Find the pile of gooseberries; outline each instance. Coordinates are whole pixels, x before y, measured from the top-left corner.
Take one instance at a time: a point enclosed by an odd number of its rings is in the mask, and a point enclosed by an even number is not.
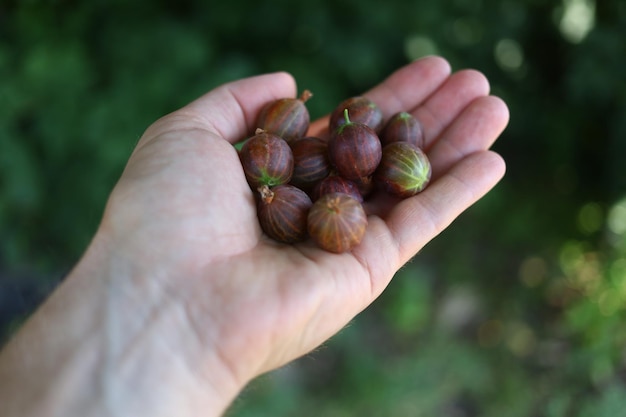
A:
[[[365,96],[352,97],[340,102],[330,115],[328,127],[328,138],[307,136],[310,124],[310,116],[305,103],[313,95],[306,89],[299,98],[283,98],[266,103],[259,113],[254,134],[245,140],[239,150],[239,156],[247,182],[255,195],[259,224],[266,235],[279,242],[290,244],[310,239],[319,247],[329,252],[340,253],[349,251],[361,242],[367,228],[368,220],[363,204],[373,193],[384,192],[401,199],[410,197],[420,192],[428,185],[431,175],[431,165],[424,151],[424,139],[421,123],[407,111],[400,112],[385,120],[379,106]]]

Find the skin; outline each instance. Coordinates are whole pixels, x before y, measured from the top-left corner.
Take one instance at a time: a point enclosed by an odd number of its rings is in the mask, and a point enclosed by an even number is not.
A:
[[[427,152],[433,167],[433,180],[422,193],[400,202],[381,196],[368,203],[369,225],[362,244],[351,252],[338,255],[322,251],[309,242],[291,246],[278,244],[263,236],[256,218],[254,201],[232,144],[254,129],[254,117],[267,101],[297,95],[294,79],[287,73],[272,73],[225,84],[151,125],[137,144],[120,179],[110,195],[98,230],[76,267],[0,352],[0,409],[2,416],[220,416],[248,382],[311,351],[337,332],[379,296],[399,268],[501,179],[506,167],[500,156],[488,150],[509,121],[508,109],[501,99],[489,95],[489,83],[483,75],[471,69],[453,73],[445,59],[429,56],[401,68],[365,94],[380,106],[386,117],[403,110],[411,111],[423,124]],[[327,117],[312,123],[309,135],[323,135]]]

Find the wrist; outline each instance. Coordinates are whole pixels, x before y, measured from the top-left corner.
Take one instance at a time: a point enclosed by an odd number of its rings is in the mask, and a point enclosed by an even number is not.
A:
[[[243,382],[237,380],[222,362],[214,343],[209,340],[200,340],[190,327],[185,304],[164,290],[155,274],[167,271],[148,271],[113,245],[103,233],[99,233],[75,269],[8,344],[0,356],[0,381],[12,381],[0,391],[0,402],[9,409],[8,416],[16,415],[116,415],[165,415],[191,416],[200,415],[220,415],[243,387]]]

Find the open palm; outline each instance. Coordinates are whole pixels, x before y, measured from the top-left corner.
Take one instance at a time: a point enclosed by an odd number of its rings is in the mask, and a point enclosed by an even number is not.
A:
[[[393,205],[381,198],[368,203],[369,225],[363,242],[351,252],[338,255],[318,250],[310,241],[291,246],[279,244],[263,236],[257,221],[253,195],[248,187],[233,144],[252,132],[255,116],[262,105],[272,99],[296,96],[296,85],[289,74],[278,73],[245,79],[222,86],[153,124],[141,139],[108,203],[102,229],[125,255],[140,264],[154,266],[148,274],[158,285],[162,304],[176,304],[184,313],[183,325],[199,344],[219,350],[220,357],[234,377],[243,383],[261,373],[277,367],[313,349],[336,332],[378,296],[398,269],[463,211],[493,187],[505,172],[501,157],[488,150],[509,121],[507,108],[501,100],[489,95],[489,83],[479,72],[467,70],[451,74],[446,60],[431,56],[404,66],[366,94],[377,103],[387,117],[399,111],[411,111],[423,124],[428,154],[433,167],[433,181],[422,193]],[[326,120],[313,122],[310,133],[323,136]],[[202,348],[185,359],[191,363],[202,363]]]

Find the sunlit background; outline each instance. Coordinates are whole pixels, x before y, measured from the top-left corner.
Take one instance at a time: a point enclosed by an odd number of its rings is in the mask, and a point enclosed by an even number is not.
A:
[[[321,348],[294,363],[254,381],[230,409],[229,416],[427,416],[460,417],[478,416],[613,417],[626,415],[626,29],[626,3],[619,0],[485,0],[407,1],[341,0],[291,1],[139,1],[5,0],[0,1],[0,336],[4,341],[75,263],[97,226],[107,196],[139,136],[152,121],[223,82],[268,71],[287,70],[316,95],[307,103],[314,118],[327,113],[341,100],[370,88],[402,64],[429,54],[446,56],[455,70],[470,67],[482,71],[490,79],[493,93],[505,99],[511,110],[511,124],[495,147],[507,160],[508,172],[501,184],[422,251],[395,279],[376,303]]]

